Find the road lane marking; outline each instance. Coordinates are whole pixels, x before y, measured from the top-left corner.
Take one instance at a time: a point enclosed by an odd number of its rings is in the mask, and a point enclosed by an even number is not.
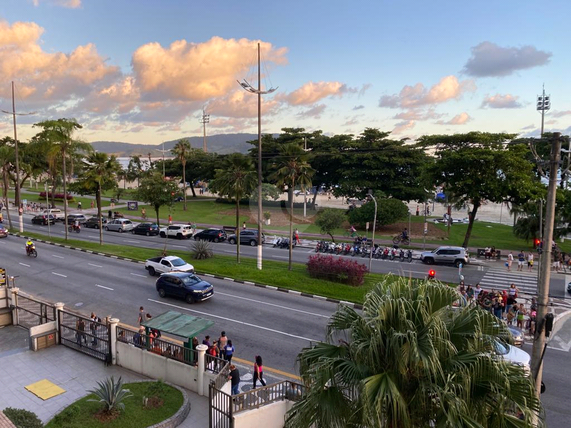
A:
[[[293,311],[324,318],[329,318],[331,316],[318,314],[306,311],[275,304],[265,302],[253,299],[238,296],[230,294],[220,292],[216,292],[216,294],[232,297],[232,298],[244,300],[256,303],[264,304],[264,305],[276,307],[288,310]]]
[[[135,273],[129,273],[134,276],[142,277],[146,278],[147,277],[146,275],[142,275]]]
[[[52,272],[52,274],[62,277],[67,278],[67,276],[65,275],[54,272]]]
[[[52,257],[61,258],[59,259],[64,259],[64,257],[62,256],[57,255],[53,254],[52,253]]]
[[[173,247],[182,248],[187,248],[187,247],[179,245],[174,244],[170,245]]]
[[[103,266],[90,263],[87,264],[94,267],[102,268]]]
[[[95,286],[109,290],[113,291],[115,289],[108,287],[97,284],[95,284]]]
[[[288,259],[290,258],[287,256],[282,256],[276,255],[274,256],[273,257],[273,258]]]
[[[92,239],[99,239],[99,236],[95,236],[87,235],[87,238]]]
[[[122,240],[125,242],[135,243],[139,243],[142,241],[132,240]]]
[[[313,339],[284,332],[266,327],[261,326],[229,318],[224,317],[210,313],[193,310],[184,307],[163,302],[152,299],[147,299],[149,301],[163,305],[172,307],[176,308],[190,312],[196,313],[204,316],[218,318],[227,321],[251,327],[295,338],[307,341],[314,342],[319,342],[321,340]]]
[[[26,267],[30,267],[30,265],[23,263],[19,262],[19,264]]]

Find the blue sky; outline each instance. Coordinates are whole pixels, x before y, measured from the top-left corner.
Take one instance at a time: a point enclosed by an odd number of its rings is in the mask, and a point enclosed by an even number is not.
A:
[[[461,133],[473,130],[537,135],[541,117],[535,110],[535,100],[544,82],[552,100],[552,109],[546,116],[546,130],[570,132],[571,114],[568,37],[565,33],[571,3],[564,1],[404,1],[388,0],[376,1],[202,2],[179,0],[2,0],[0,15],[0,103],[2,110],[11,110],[10,81],[15,80],[18,111],[37,111],[33,116],[20,118],[20,137],[26,139],[35,133],[29,124],[49,118],[74,117],[84,126],[80,136],[87,141],[107,140],[152,144],[202,133],[198,119],[204,106],[211,117],[207,133],[257,132],[256,97],[243,91],[235,81],[246,78],[255,85],[254,65],[257,41],[261,41],[265,72],[263,84],[279,88],[264,98],[263,132],[279,132],[282,127],[302,127],[331,134],[346,133],[359,134],[366,126],[392,132],[396,139],[438,133]],[[10,117],[6,115],[0,125],[0,133],[10,136]]]

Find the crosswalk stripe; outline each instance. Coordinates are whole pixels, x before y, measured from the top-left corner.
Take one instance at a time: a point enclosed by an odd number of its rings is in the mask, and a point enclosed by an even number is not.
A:
[[[521,272],[517,271],[507,272],[506,270],[489,269],[479,283],[483,288],[506,289],[513,283],[520,291],[533,294],[537,294],[537,274],[533,272]]]

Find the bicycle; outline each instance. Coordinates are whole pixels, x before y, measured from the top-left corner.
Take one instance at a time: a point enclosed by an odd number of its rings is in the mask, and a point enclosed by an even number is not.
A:
[[[404,238],[401,233],[400,235],[395,236],[392,241],[395,245],[399,244],[408,245],[410,244],[410,238],[408,237]]]
[[[358,236],[357,232],[355,231],[351,231],[351,229],[349,229],[345,231],[343,236],[346,238],[354,238]]]

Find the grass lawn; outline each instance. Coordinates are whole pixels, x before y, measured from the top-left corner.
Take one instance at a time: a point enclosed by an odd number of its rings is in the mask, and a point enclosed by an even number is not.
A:
[[[85,197],[79,196],[74,196],[74,201],[69,201],[68,206],[69,210],[74,211],[77,209],[78,202],[81,201],[83,210],[84,209],[90,208],[91,201],[95,201],[96,200]],[[22,193],[21,196],[22,199],[26,199],[31,202],[35,202],[46,205],[46,197],[40,197],[38,192],[37,194]],[[57,208],[63,209],[63,200],[56,200],[55,204]],[[13,200],[15,198],[14,191],[10,190],[8,193],[8,198]],[[107,207],[110,205],[110,201],[106,200],[102,200],[102,207]],[[51,200],[48,201],[51,203]]]
[[[143,398],[150,395],[148,391],[151,384],[156,384],[156,382],[125,383],[123,388],[129,390],[133,395],[123,401],[126,409],[112,421],[102,422],[93,416],[101,409],[101,404],[97,402],[88,402],[88,400],[96,398],[94,393],[84,397],[69,406],[57,415],[47,424],[45,428],[97,428],[101,427],[110,428],[142,428],[151,426],[168,418],[175,414],[183,404],[183,397],[180,391],[164,383],[160,397],[165,403],[159,408],[143,408]]]

